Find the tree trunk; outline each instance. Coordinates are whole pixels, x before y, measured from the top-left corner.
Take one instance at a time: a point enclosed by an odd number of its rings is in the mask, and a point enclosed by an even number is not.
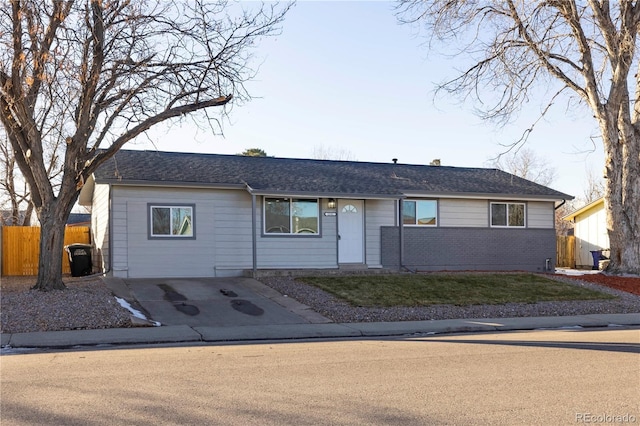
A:
[[[47,291],[66,288],[62,278],[62,256],[65,255],[64,250],[64,239],[66,220],[72,208],[75,198],[64,204],[59,197],[55,202],[50,205],[37,210],[41,227],[39,264],[37,280],[33,289]]]
[[[38,290],[47,291],[65,288],[62,278],[62,260],[64,240],[65,222],[57,223],[51,215],[47,218],[40,218],[41,224],[40,249],[38,275],[36,284],[33,288]]]
[[[617,117],[611,114],[600,122],[605,150],[605,172],[606,176],[605,197],[606,224],[610,243],[610,260],[608,271],[614,273],[625,273],[640,274],[640,134],[636,132],[629,116],[624,112]]]
[[[618,273],[625,273],[640,274],[640,225],[637,219],[639,212],[640,200],[625,200],[622,202],[613,199],[618,191],[606,191],[608,196],[613,198],[605,197],[605,207],[607,219],[606,219],[611,251],[610,250],[611,258],[607,272]],[[609,195],[610,192],[614,193]]]

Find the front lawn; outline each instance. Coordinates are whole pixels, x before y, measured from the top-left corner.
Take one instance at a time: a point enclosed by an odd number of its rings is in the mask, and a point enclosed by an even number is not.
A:
[[[515,303],[534,303],[546,301],[561,301],[613,299],[614,296],[549,279],[541,275],[522,273],[506,274],[474,273],[408,274],[305,277],[299,280],[320,288],[348,302],[353,306],[374,307],[413,306],[424,306],[440,304],[449,304],[458,306]]]

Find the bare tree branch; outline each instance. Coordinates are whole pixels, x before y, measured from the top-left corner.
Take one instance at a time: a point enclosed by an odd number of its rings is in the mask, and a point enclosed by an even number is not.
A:
[[[61,256],[61,230],[83,184],[102,162],[113,156],[124,144],[136,138],[155,125],[199,113],[206,118],[205,127],[217,121],[207,110],[217,108],[222,117],[226,104],[251,99],[243,84],[254,77],[252,53],[260,39],[278,34],[280,25],[291,5],[245,3],[222,0],[113,1],[89,0],[82,2],[54,0],[0,0],[0,92],[0,119],[14,154],[13,158],[29,188],[33,205],[42,225],[40,253],[50,257],[41,257],[37,287],[43,289],[63,287],[57,258]]]
[[[463,100],[473,100],[481,117],[503,124],[514,117],[534,97],[545,106],[540,118],[561,94],[579,102],[581,106],[589,108],[600,130],[605,156],[607,226],[612,250],[610,270],[624,272],[640,273],[640,136],[640,70],[637,41],[640,24],[640,1],[622,0],[546,0],[519,1],[513,0],[487,0],[465,1],[435,0],[425,2],[418,0],[399,0],[397,10],[401,22],[424,26],[429,35],[430,45],[435,47],[439,43],[446,48],[446,54],[464,58],[469,65],[461,73],[438,86],[437,90],[458,96]],[[517,151],[535,127],[539,117],[508,149]],[[630,75],[632,67],[636,69],[637,75]]]

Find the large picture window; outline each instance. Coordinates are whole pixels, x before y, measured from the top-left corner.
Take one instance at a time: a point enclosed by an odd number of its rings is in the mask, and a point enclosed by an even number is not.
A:
[[[319,204],[317,199],[277,198],[264,198],[264,232],[267,234],[319,234]]]
[[[403,200],[403,225],[437,226],[437,200]]]
[[[525,203],[491,203],[491,227],[525,227]]]
[[[194,238],[194,223],[193,219],[194,205],[149,205],[150,223],[150,237],[165,238]]]

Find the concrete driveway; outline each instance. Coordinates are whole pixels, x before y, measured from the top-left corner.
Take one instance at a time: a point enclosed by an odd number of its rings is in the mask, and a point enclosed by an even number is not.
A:
[[[249,278],[174,278],[128,279],[106,278],[107,284],[117,296],[141,307],[151,319],[159,322],[163,325],[186,325],[191,327],[208,326],[237,326],[326,323],[331,321],[312,310],[307,306],[284,296],[256,280]]]

